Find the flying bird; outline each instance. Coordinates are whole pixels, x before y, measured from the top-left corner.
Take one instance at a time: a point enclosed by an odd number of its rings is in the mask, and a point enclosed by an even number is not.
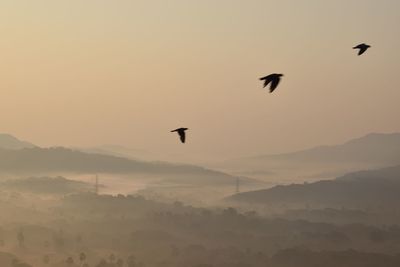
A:
[[[283,74],[278,74],[274,73],[267,76],[260,78],[260,80],[264,80],[264,84],[263,88],[264,88],[270,83],[271,83],[270,88],[270,93],[272,93],[277,87]]]
[[[186,134],[185,131],[189,129],[187,128],[177,128],[177,129],[170,131],[173,132],[177,132],[179,134],[181,142],[184,143],[185,143]]]
[[[355,49],[359,49],[358,55],[362,55],[369,47],[370,49],[370,45],[368,45],[364,43],[358,45],[352,48]]]

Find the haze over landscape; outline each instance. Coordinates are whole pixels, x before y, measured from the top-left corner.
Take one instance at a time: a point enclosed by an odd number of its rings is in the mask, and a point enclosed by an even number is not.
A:
[[[1,62],[0,140],[0,267],[303,267],[396,267],[400,266],[400,175],[399,75],[400,63],[400,2],[395,0],[345,0],[327,1],[253,0],[249,1],[229,0],[118,1],[94,0],[51,1],[5,0],[0,3]]]
[[[400,44],[398,29],[400,3],[394,0],[340,1],[267,1],[255,0],[247,4],[240,1],[118,1],[118,4],[107,1],[15,1],[7,0],[0,3],[2,43],[2,96],[0,100],[2,131],[13,134],[41,146],[96,146],[106,144],[117,144],[136,149],[165,154],[174,160],[192,158],[205,161],[209,158],[249,156],[259,154],[289,152],[318,145],[333,144],[372,132],[400,132],[400,127],[394,115],[399,113],[398,71],[400,59],[397,50]],[[266,96],[257,78],[274,70],[286,74],[274,98]],[[186,146],[177,146],[171,139],[169,130],[182,124],[192,129]],[[373,46],[363,57],[355,57],[351,47],[361,40]]]

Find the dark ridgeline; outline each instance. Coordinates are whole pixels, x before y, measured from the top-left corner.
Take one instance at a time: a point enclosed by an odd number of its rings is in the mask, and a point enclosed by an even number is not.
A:
[[[25,174],[31,175],[37,173],[61,173],[66,172],[91,174],[96,173],[124,174],[137,173],[176,175],[180,174],[189,176],[193,175],[206,176],[213,176],[217,177],[222,176],[231,176],[217,171],[194,165],[184,164],[177,164],[165,162],[154,162],[137,160],[103,154],[87,153],[62,147],[44,148],[34,147],[36,148],[28,148],[17,150],[0,149],[0,172],[4,173]]]
[[[280,184],[291,182],[315,181],[325,179],[333,179],[347,173],[367,169],[377,169],[389,166],[394,166],[400,164],[400,133],[373,133],[341,143],[333,145],[318,146],[302,150],[278,154],[264,154],[227,160],[219,165],[219,168],[231,173],[237,173],[259,179],[270,179]]]
[[[356,209],[382,211],[382,206],[387,210],[395,211],[400,201],[400,165],[377,170],[354,172],[332,180],[328,180],[311,183],[297,184],[277,186],[269,189],[245,192],[231,196],[226,200],[242,203],[264,204],[291,207],[311,206],[322,208],[339,208],[346,207]]]

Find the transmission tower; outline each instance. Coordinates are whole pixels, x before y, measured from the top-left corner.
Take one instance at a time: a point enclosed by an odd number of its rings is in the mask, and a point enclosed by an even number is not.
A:
[[[95,194],[98,195],[99,191],[99,183],[98,176],[96,173],[95,178]]]
[[[239,177],[237,177],[236,182],[236,194],[240,193],[240,181]]]

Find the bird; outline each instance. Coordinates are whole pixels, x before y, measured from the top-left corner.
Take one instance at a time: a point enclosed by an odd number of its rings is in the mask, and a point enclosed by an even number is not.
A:
[[[362,55],[367,49],[371,47],[371,46],[364,43],[358,45],[352,48],[355,49],[359,49],[358,56]]]
[[[270,88],[270,93],[272,93],[277,87],[283,74],[280,74],[274,73],[267,76],[260,78],[260,80],[264,80],[264,84],[263,88],[264,88],[270,83],[271,83]]]
[[[177,129],[170,131],[173,132],[177,132],[179,134],[181,142],[184,143],[185,143],[186,135],[185,131],[189,129],[187,128],[177,128]]]

